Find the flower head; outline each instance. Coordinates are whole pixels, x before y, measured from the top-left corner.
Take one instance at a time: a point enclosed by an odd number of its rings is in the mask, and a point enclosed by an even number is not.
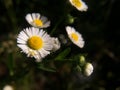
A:
[[[53,37],[52,39],[53,43],[53,47],[52,51],[54,52],[60,48],[60,43],[58,39],[59,38],[55,38]]]
[[[76,44],[78,47],[83,48],[84,44],[84,41],[81,34],[76,31],[73,27],[67,26],[66,29],[68,36],[74,44]]]
[[[46,32],[41,29],[36,28],[32,27],[31,28],[27,28],[20,32],[20,33],[17,38],[17,46],[22,49],[23,52],[27,54],[28,57],[34,57],[37,61],[41,61],[41,59],[48,55],[49,53],[50,55],[50,51],[53,47],[51,40],[51,38]]]
[[[46,28],[50,26],[50,21],[48,21],[47,17],[43,16],[42,16],[38,13],[34,13],[30,14],[27,14],[25,17],[28,23],[33,26],[39,28]]]
[[[11,85],[8,85],[4,86],[3,90],[14,90],[14,89]]]
[[[88,8],[86,4],[81,0],[69,0],[71,4],[75,7],[80,11],[87,11]]]
[[[90,76],[92,74],[93,70],[93,65],[90,63],[86,63],[85,68],[84,74],[87,76]]]

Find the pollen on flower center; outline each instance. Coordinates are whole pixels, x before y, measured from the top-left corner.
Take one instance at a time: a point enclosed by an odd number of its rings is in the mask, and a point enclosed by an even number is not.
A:
[[[76,33],[72,33],[71,36],[74,41],[78,41],[78,35]]]
[[[81,7],[82,3],[81,4],[80,0],[72,0],[72,3],[77,7]]]
[[[43,45],[43,41],[40,37],[36,36],[32,36],[32,37],[28,39],[27,43],[30,48],[36,50],[40,49],[40,47],[41,49]]]
[[[43,26],[43,22],[41,20],[37,19],[36,19],[32,22],[34,22],[36,26]]]

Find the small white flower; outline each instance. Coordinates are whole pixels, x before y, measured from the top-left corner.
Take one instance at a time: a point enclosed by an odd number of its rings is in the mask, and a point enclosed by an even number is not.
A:
[[[86,4],[81,0],[69,0],[71,4],[75,7],[80,11],[87,11],[88,8]]]
[[[48,21],[47,17],[43,16],[42,16],[38,13],[33,13],[31,14],[27,14],[25,17],[25,18],[29,24],[35,27],[40,28],[46,28],[50,26],[50,21]]]
[[[3,90],[14,90],[12,86],[8,85],[4,86]]]
[[[74,44],[81,48],[83,48],[85,42],[84,41],[81,34],[76,31],[73,27],[67,26],[66,29],[68,36]]]
[[[92,74],[93,70],[94,69],[92,64],[90,63],[86,63],[85,68],[84,74],[87,76],[90,76]]]
[[[52,39],[53,43],[53,47],[52,51],[54,52],[60,48],[60,43],[58,39],[59,38],[55,38],[53,37]]]
[[[49,53],[50,55],[50,49],[51,51],[53,47],[52,42],[52,40],[50,36],[44,31],[41,29],[36,28],[32,27],[31,28],[27,28],[20,32],[20,33],[17,38],[17,46],[22,49],[23,52],[27,54],[28,57],[34,57],[38,62],[42,60],[41,59],[48,55]]]

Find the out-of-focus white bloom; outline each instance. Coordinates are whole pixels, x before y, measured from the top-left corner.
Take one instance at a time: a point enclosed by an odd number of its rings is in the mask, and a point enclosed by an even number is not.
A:
[[[71,4],[75,7],[80,11],[87,11],[88,7],[82,0],[69,0]]]
[[[59,36],[61,43],[66,44],[67,42],[67,40],[63,34],[60,34]]]
[[[28,23],[35,27],[40,28],[46,28],[50,26],[50,21],[48,21],[47,17],[43,16],[42,16],[38,13],[34,13],[30,14],[27,14],[25,17]]]
[[[36,28],[32,27],[31,28],[27,28],[20,32],[20,33],[17,38],[17,44],[18,42],[17,46],[22,49],[23,52],[27,54],[28,57],[34,57],[38,62],[42,60],[41,59],[48,55],[52,49],[53,48],[52,41],[51,37],[44,31],[41,29]]]
[[[87,76],[90,76],[92,74],[93,70],[94,69],[92,64],[90,63],[86,63],[85,68],[84,74]]]
[[[3,90],[14,90],[14,89],[11,85],[7,85],[3,87]]]
[[[52,51],[54,52],[60,48],[60,43],[58,39],[59,38],[55,38],[53,37],[52,39],[53,43],[53,47]]]
[[[84,42],[85,43],[83,39],[81,34],[76,31],[73,27],[67,26],[66,29],[68,36],[74,44],[81,48],[85,47],[84,46]]]

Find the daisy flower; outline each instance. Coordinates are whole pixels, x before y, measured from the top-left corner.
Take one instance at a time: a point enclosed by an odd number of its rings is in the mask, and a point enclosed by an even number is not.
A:
[[[81,0],[69,0],[71,4],[75,7],[80,11],[87,11],[88,8],[86,4]]]
[[[50,26],[50,21],[48,21],[47,17],[43,16],[42,16],[38,13],[33,13],[31,14],[27,14],[25,17],[25,18],[29,24],[35,27],[40,28],[46,28]]]
[[[84,45],[84,41],[81,34],[76,31],[73,27],[67,26],[66,25],[66,29],[68,36],[72,42],[76,45],[81,48],[83,48]]]
[[[41,59],[48,55],[49,53],[50,55],[50,50],[52,50],[53,46],[51,41],[52,41],[51,37],[44,31],[41,29],[36,28],[32,27],[31,28],[27,28],[20,32],[20,33],[17,38],[17,46],[22,49],[22,52],[26,53],[28,57],[34,57],[38,62],[42,60]]]

